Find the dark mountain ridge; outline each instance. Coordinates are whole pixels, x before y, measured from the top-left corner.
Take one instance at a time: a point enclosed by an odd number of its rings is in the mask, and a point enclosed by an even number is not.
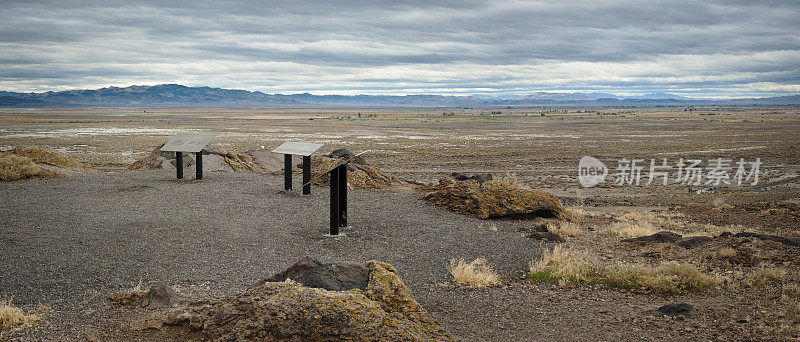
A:
[[[689,99],[670,94],[658,93],[637,97],[623,97],[602,93],[549,93],[541,92],[510,99],[494,98],[483,98],[475,96],[415,95],[398,96],[394,95],[314,95],[307,93],[286,95],[207,87],[191,87],[175,84],[163,84],[152,86],[109,87],[91,90],[50,91],[38,93],[23,93],[0,91],[0,107],[30,108],[53,107],[479,107],[578,106],[584,107],[621,106],[643,107],[647,106],[752,105],[800,105],[800,95],[760,98],[731,99],[727,100]]]

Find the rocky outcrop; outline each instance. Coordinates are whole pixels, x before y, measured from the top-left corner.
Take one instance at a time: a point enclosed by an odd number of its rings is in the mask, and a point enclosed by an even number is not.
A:
[[[439,341],[451,340],[449,334],[435,322],[417,302],[391,265],[375,261],[369,261],[364,265],[369,271],[369,280],[364,289],[354,289],[347,291],[333,291],[308,287],[290,279],[282,282],[265,282],[240,294],[224,298],[216,303],[197,308],[189,308],[172,312],[164,320],[164,324],[182,326],[203,334],[209,339],[227,341],[250,340],[334,341],[345,340],[370,341],[410,341],[414,340]]]
[[[269,282],[282,282],[288,279],[298,282],[307,287],[318,288],[334,291],[344,291],[354,289],[358,289],[365,290],[368,283],[370,270],[363,263],[351,262],[323,263],[311,257],[306,257],[283,271],[255,284],[255,286],[259,286]]]
[[[351,160],[348,164],[348,184],[351,188],[360,189],[381,189],[403,184],[402,182],[372,166],[361,156],[356,157],[353,153],[346,149],[337,149],[327,155],[321,156],[312,156],[311,161],[311,167],[312,179],[317,177],[335,167],[344,161]],[[325,186],[329,185],[329,177],[325,176],[315,179],[314,184],[321,186]]]
[[[265,154],[258,151],[249,151],[260,156],[257,160],[251,155],[244,153],[224,152],[207,145],[203,152],[203,172],[219,171],[236,172],[265,172],[276,171],[273,164]],[[161,151],[163,144],[156,148],[146,157],[136,161],[127,168],[126,171],[131,171],[155,169],[176,169],[175,152]],[[183,159],[184,171],[189,174],[195,171],[196,162],[194,153],[183,153]],[[268,168],[262,167],[258,160],[263,160]]]
[[[424,197],[430,203],[441,206],[453,211],[483,219],[490,218],[516,216],[556,217],[561,215],[565,209],[561,202],[553,195],[545,191],[523,188],[504,180],[493,180],[481,182],[470,180],[459,181],[451,178],[440,179],[438,184],[422,188],[426,193]]]

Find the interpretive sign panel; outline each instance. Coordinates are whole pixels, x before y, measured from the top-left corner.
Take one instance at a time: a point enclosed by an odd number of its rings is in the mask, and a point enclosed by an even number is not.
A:
[[[309,143],[291,142],[285,142],[271,152],[277,153],[295,155],[305,156],[309,156],[324,145],[322,144]]]
[[[161,151],[180,152],[199,152],[204,149],[207,144],[218,134],[211,132],[179,132],[161,148]]]

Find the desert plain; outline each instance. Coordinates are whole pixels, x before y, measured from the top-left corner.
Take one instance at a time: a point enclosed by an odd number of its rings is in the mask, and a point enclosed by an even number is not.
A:
[[[200,337],[165,327],[136,325],[153,310],[114,306],[108,296],[160,284],[171,286],[185,299],[219,298],[239,292],[310,254],[325,262],[378,260],[392,264],[422,307],[456,340],[783,340],[800,338],[800,245],[794,245],[800,235],[800,107],[567,108],[293,109],[90,108],[0,110],[0,150],[26,145],[55,150],[87,166],[87,170],[58,177],[0,183],[0,295],[40,318],[29,327],[1,331],[0,340],[190,340]],[[133,162],[145,157],[179,131],[219,132],[210,145],[223,151],[240,152],[274,148],[285,141],[324,143],[319,155],[341,147],[363,155],[372,166],[414,186],[380,189],[353,189],[350,195],[349,224],[346,238],[327,238],[327,188],[315,186],[310,197],[283,192],[280,173],[210,172],[203,181],[177,180],[171,170],[124,171]],[[491,175],[523,187],[547,191],[563,202],[567,213],[562,218],[514,217],[483,219],[455,213],[426,202],[423,188],[454,172]],[[578,161],[585,155],[603,160],[613,175],[620,160],[642,159],[647,172],[651,159],[675,165],[681,158],[702,160],[705,167],[718,158],[761,162],[758,185],[683,184],[617,185],[610,181],[588,189],[578,182]],[[500,280],[484,288],[457,281],[450,265],[452,260],[485,260]],[[675,316],[652,314],[661,305],[682,302],[693,306],[693,314]],[[650,236],[666,230],[683,239],[622,241]],[[539,239],[545,230],[560,237]]]

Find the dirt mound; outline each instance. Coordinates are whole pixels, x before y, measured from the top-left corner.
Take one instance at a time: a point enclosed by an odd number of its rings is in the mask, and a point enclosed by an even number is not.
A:
[[[224,298],[216,303],[197,308],[191,308],[174,311],[164,320],[165,325],[186,326],[191,330],[204,334],[209,339],[230,341],[247,339],[268,340],[336,341],[341,340],[380,341],[437,340],[451,340],[449,334],[441,328],[415,300],[392,266],[381,262],[370,261],[365,264],[369,271],[369,282],[364,290],[334,291],[306,287],[291,280],[280,282],[268,282],[251,288],[244,293]]]
[[[488,218],[524,216],[549,217],[561,216],[565,209],[561,202],[556,197],[545,191],[521,188],[505,180],[489,180],[481,183],[475,180],[468,180],[460,181],[450,178],[445,178],[435,185],[422,187],[426,193],[424,197],[430,203],[441,206],[456,212],[484,219]]]
[[[10,181],[34,178],[40,178],[57,177],[77,172],[81,172],[91,170],[91,168],[84,166],[73,159],[55,151],[32,147],[17,147],[5,152],[0,153],[0,180],[5,181]]]
[[[238,172],[264,172],[266,171],[251,155],[231,152],[224,152],[207,145],[203,152],[203,172],[217,171]],[[176,155],[175,152],[161,151],[163,144],[156,148],[146,157],[136,161],[127,168],[126,171],[131,171],[155,169],[176,169],[176,164],[175,159]],[[191,174],[195,169],[195,153],[183,153],[183,163],[185,172]]]
[[[382,189],[403,184],[404,183],[372,166],[362,157],[356,157],[350,152],[345,149],[339,149],[326,156],[312,156],[311,161],[311,169],[312,179],[333,168],[343,161],[353,158],[348,165],[348,184],[351,188],[360,189]],[[329,177],[325,176],[314,181],[314,185],[325,186],[329,185]]]

